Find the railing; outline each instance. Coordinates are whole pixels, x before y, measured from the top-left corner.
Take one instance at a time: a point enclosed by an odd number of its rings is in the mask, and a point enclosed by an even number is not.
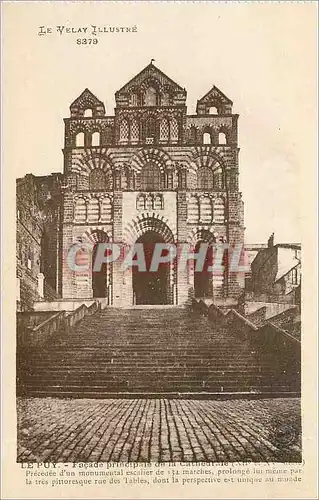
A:
[[[17,329],[24,329],[28,327],[32,327],[33,328],[37,326],[52,316],[56,311],[52,312],[48,311],[27,311],[23,312],[18,310],[16,316],[17,325]]]
[[[208,316],[213,320],[218,322],[225,323],[226,319],[227,314],[228,316],[229,310],[225,312],[219,308],[219,307],[214,304],[210,304],[208,308]]]
[[[27,346],[41,346],[43,345],[58,332],[64,330],[66,334],[73,327],[87,315],[95,314],[100,308],[100,304],[96,301],[88,307],[84,303],[72,312],[60,311],[52,314],[51,316],[35,326],[27,326],[20,320],[17,326],[17,341],[18,347]]]
[[[66,319],[67,327],[71,328],[77,323],[81,320],[87,315],[91,315],[98,311],[99,307],[99,303],[98,302],[94,302],[88,307],[84,304],[79,307],[76,309],[71,313],[67,315]]]
[[[301,348],[300,341],[278,326],[268,321],[263,326],[259,327],[254,324],[234,309],[230,309],[226,312],[222,311],[219,307],[214,304],[208,306],[202,301],[197,301],[193,300],[193,308],[202,314],[206,315],[219,325],[227,327],[233,332],[240,336],[245,340],[251,341],[253,346],[261,353],[269,353],[274,362],[274,366],[280,367],[280,372],[284,375],[289,375],[289,377],[298,391],[300,390]]]
[[[197,312],[204,315],[208,315],[208,308],[206,304],[201,300],[197,300],[193,298],[192,299],[192,308]]]
[[[255,344],[258,350],[270,354],[274,364],[282,375],[289,378],[291,386],[297,391],[300,392],[301,388],[301,342],[288,333],[270,322],[266,322],[268,323],[258,330],[258,335],[255,339]]]
[[[284,330],[270,321],[269,320],[265,326],[271,327],[274,331],[279,333],[281,336],[284,342],[288,342],[292,344],[291,345],[300,349],[300,345],[301,345],[300,341],[293,336],[288,332]]]
[[[243,336],[247,339],[249,337],[254,336],[255,333],[258,332],[258,327],[253,324],[253,323],[243,316],[237,311],[232,308],[228,313],[226,318],[226,322],[229,327],[234,331],[239,334]]]
[[[44,321],[38,325],[34,327],[30,326],[18,328],[18,336],[17,340],[18,346],[40,346],[45,344],[54,333],[61,330],[65,325],[65,319],[66,313],[63,311],[54,314]]]

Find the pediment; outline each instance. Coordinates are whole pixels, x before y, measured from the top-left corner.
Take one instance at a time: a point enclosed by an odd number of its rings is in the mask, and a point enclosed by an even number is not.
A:
[[[196,113],[201,115],[204,114],[232,114],[232,101],[219,89],[214,85],[201,99],[197,101]]]
[[[98,99],[87,87],[81,94],[81,95],[74,100],[70,106],[71,116],[81,113],[86,109],[92,109],[94,114],[97,116],[103,116],[105,113],[105,108],[103,102]]]
[[[186,96],[186,90],[179,85],[166,75],[152,63],[151,63],[142,70],[142,71],[135,76],[119,90],[115,93],[116,97],[120,97],[120,95],[129,93],[136,90],[140,90],[150,85],[153,85],[158,88],[159,91],[163,91],[167,90],[174,93],[179,93]]]
[[[223,104],[228,104],[232,105],[233,103],[222,91],[215,86],[213,86],[209,91],[209,92],[202,97],[198,102],[199,103],[210,103],[213,101],[218,101]]]

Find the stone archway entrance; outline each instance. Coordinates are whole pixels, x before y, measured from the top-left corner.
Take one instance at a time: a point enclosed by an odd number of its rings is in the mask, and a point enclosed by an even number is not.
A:
[[[106,233],[102,230],[96,230],[91,236],[91,240],[94,244],[92,254],[92,282],[93,298],[103,298],[108,297],[109,291],[109,272],[108,265],[105,263],[102,264],[99,270],[94,270],[94,265],[96,258],[99,243],[108,243],[109,239]]]
[[[207,249],[206,255],[204,263],[202,270],[198,271],[194,270],[194,292],[196,298],[201,298],[205,297],[212,296],[213,289],[212,282],[212,271],[209,270],[209,267],[213,265],[213,248],[210,244]],[[198,241],[195,247],[195,253],[198,253],[202,244],[208,244],[203,241]]]
[[[163,263],[159,264],[157,271],[151,271],[150,267],[156,243],[164,243],[164,238],[159,234],[153,230],[149,230],[139,237],[136,242],[143,244],[146,267],[146,271],[139,271],[137,267],[133,266],[133,273],[132,277],[133,281],[133,285],[134,303],[137,305],[153,305],[168,304],[172,303],[170,280],[171,263]]]
[[[170,305],[177,304],[177,259],[172,259],[166,263],[160,263],[157,270],[150,272],[150,266],[154,252],[155,244],[163,243],[169,247],[161,248],[161,257],[170,251],[169,245],[175,245],[176,237],[173,233],[167,221],[154,214],[149,214],[135,219],[123,229],[123,237],[125,244],[131,247],[136,244],[143,245],[143,249],[145,258],[146,272],[139,269],[137,265],[130,266],[126,276],[123,277],[124,289],[122,286],[122,292],[131,298],[131,305],[160,305],[165,304]],[[129,281],[126,279],[130,276]]]
[[[95,243],[92,254],[92,280],[93,298],[103,298],[107,296],[107,264],[103,263],[99,271],[94,271],[94,265],[96,257],[98,247],[99,243]]]

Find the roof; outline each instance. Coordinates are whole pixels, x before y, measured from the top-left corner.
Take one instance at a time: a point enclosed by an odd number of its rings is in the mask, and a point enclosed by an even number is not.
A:
[[[301,266],[301,265],[300,261],[293,266],[292,267],[288,265],[289,266],[284,266],[279,269],[275,278],[275,283],[288,274],[293,269],[299,267],[297,266]]]
[[[301,250],[301,244],[299,243],[279,243],[275,245],[275,246],[279,248],[284,248],[297,250]]]
[[[198,103],[207,101],[211,99],[211,97],[217,98],[216,97],[216,95],[222,98],[222,100],[223,100],[232,105],[233,103],[219,88],[214,85],[202,98],[198,100]]]
[[[168,85],[169,84],[174,86],[178,90],[185,92],[185,89],[183,88],[164,73],[151,62],[136,75],[126,83],[123,87],[118,90],[115,94],[116,95],[122,92],[125,92],[129,87],[134,85],[136,81],[139,81],[144,75],[149,77],[151,71],[151,76],[156,77],[157,74],[161,79],[166,81]]]
[[[275,279],[275,283],[279,280],[293,269],[301,265],[301,260],[295,252],[300,250],[300,245],[290,244],[279,244],[275,246],[277,253],[277,273]]]
[[[103,102],[98,99],[87,87],[75,100],[71,103],[70,108],[79,104],[81,105],[83,102],[87,102],[88,101],[92,104],[99,105],[104,107],[104,106]]]

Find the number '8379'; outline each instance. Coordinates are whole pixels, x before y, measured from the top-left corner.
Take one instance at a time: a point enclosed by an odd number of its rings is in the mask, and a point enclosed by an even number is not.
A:
[[[76,41],[77,44],[82,45],[80,44],[87,45],[96,44],[98,43],[98,39],[96,38],[91,39],[85,38],[78,38]]]

